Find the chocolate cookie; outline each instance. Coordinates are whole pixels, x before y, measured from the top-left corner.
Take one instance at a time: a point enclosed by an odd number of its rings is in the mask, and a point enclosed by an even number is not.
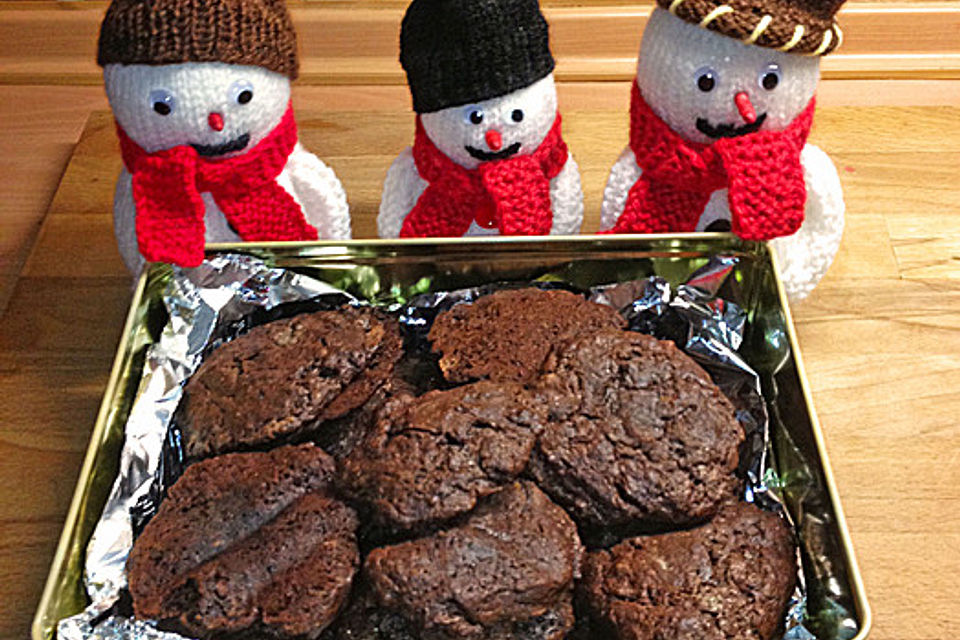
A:
[[[791,533],[782,518],[748,503],[730,503],[710,523],[693,530],[629,539],[610,549],[588,553],[578,594],[605,638],[621,640],[770,640],[780,624],[795,583],[796,567]]]
[[[605,528],[640,525],[648,528],[685,526],[714,516],[722,501],[734,495],[739,482],[734,474],[738,460],[738,447],[744,436],[730,403],[701,368],[672,344],[635,332],[604,330],[576,340],[549,363],[538,387],[551,411],[551,424],[542,432],[529,467],[538,485],[585,527]]]
[[[266,445],[310,429],[324,421],[337,418],[364,404],[390,374],[402,352],[402,342],[396,322],[371,309],[346,307],[339,310],[304,314],[259,326],[212,352],[187,383],[178,419],[185,430],[187,456],[196,457]]]
[[[322,636],[320,640],[420,640],[419,636],[413,632],[411,624],[401,616],[382,607],[378,604],[368,585],[364,585],[352,594],[350,602],[333,626]]]
[[[347,609],[341,614],[335,626],[325,633],[320,640],[426,640],[431,639],[444,640],[451,637],[443,632],[427,632],[422,636],[414,631],[415,625],[401,615],[379,605],[375,597],[367,588],[352,597]],[[485,634],[481,634],[479,638],[522,640],[558,640],[562,638],[570,639],[577,630],[570,631],[572,623],[572,611],[565,601],[561,606],[533,618],[495,627]]]
[[[312,444],[281,448],[265,453],[228,454],[193,464],[170,489],[159,510],[136,541],[127,562],[128,580],[136,617],[160,621],[194,635],[252,630],[281,637],[317,634],[331,622],[346,599],[359,562],[355,536],[357,520],[353,510],[325,493],[335,465],[330,457]]]
[[[391,403],[381,412],[379,422],[371,434],[342,461],[339,486],[346,494],[368,506],[376,523],[392,529],[422,529],[473,509],[479,498],[494,492],[502,485],[511,481],[525,470],[537,435],[543,427],[544,412],[535,399],[519,384],[482,381],[450,390],[430,392],[420,397]]]
[[[460,304],[438,316],[428,334],[434,351],[441,354],[439,363],[446,379],[452,382],[464,382],[481,379],[504,381],[530,382],[537,376],[550,350],[576,337],[587,335],[604,328],[621,328],[626,325],[620,315],[611,307],[590,302],[578,295],[562,290],[544,290],[530,288],[499,291],[481,298],[470,304]]]
[[[478,639],[491,640],[560,640],[573,625],[572,588],[578,573],[581,549],[575,526],[566,514],[530,482],[518,482],[485,499],[462,524],[429,537],[371,551],[363,567],[376,599],[383,607],[403,617],[414,626],[422,640]]]
[[[394,380],[389,380],[362,405],[340,418],[326,422],[323,428],[316,433],[313,441],[340,463],[373,434],[379,421],[389,406],[411,400],[416,397],[403,385],[397,385]]]

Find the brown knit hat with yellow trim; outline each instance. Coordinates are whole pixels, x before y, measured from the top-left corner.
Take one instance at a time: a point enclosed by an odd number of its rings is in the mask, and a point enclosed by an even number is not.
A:
[[[219,62],[263,67],[295,79],[299,69],[296,34],[284,0],[112,0],[101,26],[97,62],[102,66],[113,63],[158,65],[191,62]]]
[[[660,6],[686,21],[747,43],[805,55],[826,55],[835,49],[842,40],[842,32],[833,18],[845,0],[656,0]]]

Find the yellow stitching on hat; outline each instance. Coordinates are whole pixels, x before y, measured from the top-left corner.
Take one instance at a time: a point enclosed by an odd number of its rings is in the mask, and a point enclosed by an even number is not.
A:
[[[706,28],[713,20],[722,15],[733,12],[734,10],[730,5],[720,5],[715,8],[700,21],[699,27]]]
[[[757,24],[750,36],[743,41],[744,43],[749,45],[755,43],[773,20],[772,15],[764,15]]]
[[[675,15],[677,7],[685,0],[672,0],[672,1],[668,9],[670,13]]]
[[[822,55],[824,51],[828,48],[832,40],[833,35],[832,31],[828,29],[824,33],[822,41],[820,45],[816,50],[812,52],[811,56],[818,56]]]
[[[778,49],[782,51],[787,52],[797,45],[803,37],[806,28],[802,25],[796,25],[794,33],[791,39],[785,44]]]
[[[840,47],[843,42],[843,32],[838,24],[833,24],[832,27],[833,31],[835,32],[837,37],[837,41],[835,49]]]

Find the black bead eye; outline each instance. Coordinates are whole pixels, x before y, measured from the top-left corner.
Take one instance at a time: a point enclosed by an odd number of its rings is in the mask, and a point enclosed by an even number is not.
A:
[[[164,89],[152,90],[149,96],[149,101],[154,112],[162,116],[166,116],[172,113],[176,107],[176,99],[170,92]]]
[[[232,100],[241,105],[245,105],[251,102],[254,96],[253,87],[249,81],[241,80],[232,84],[229,90],[229,93]]]
[[[706,93],[712,91],[716,86],[718,82],[718,74],[711,68],[707,67],[703,67],[696,72],[695,76],[698,89],[702,92]]]
[[[484,113],[481,107],[477,105],[470,105],[463,108],[462,113],[463,121],[468,124],[478,125],[482,123],[484,119]]]
[[[524,117],[524,112],[520,109],[514,109],[511,115],[511,119],[516,123],[519,123],[523,121]]]
[[[767,91],[771,91],[779,85],[782,77],[782,72],[779,66],[775,64],[769,64],[761,73],[759,76],[758,81],[761,87]]]
[[[463,109],[463,118],[464,122],[468,122],[471,124],[480,124],[483,120],[483,109],[475,105]]]

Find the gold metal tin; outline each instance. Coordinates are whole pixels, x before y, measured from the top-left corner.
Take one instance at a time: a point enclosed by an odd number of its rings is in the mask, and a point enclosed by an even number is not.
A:
[[[374,299],[386,300],[415,290],[426,281],[432,290],[450,289],[503,280],[529,280],[548,272],[571,276],[581,286],[659,275],[677,283],[715,254],[741,255],[735,276],[744,290],[749,320],[742,355],[775,388],[783,432],[774,432],[774,443],[781,436],[813,459],[832,534],[823,544],[834,550],[835,562],[830,562],[850,598],[858,632],[852,640],[864,640],[871,626],[871,616],[804,372],[793,324],[773,253],[766,244],[744,242],[728,234],[679,234],[675,235],[589,236],[536,238],[494,238],[393,241],[373,240],[308,243],[277,243],[208,246],[208,251],[235,251],[256,255],[279,267],[293,268]],[[33,640],[53,639],[58,621],[86,607],[82,565],[85,549],[116,476],[124,425],[137,387],[146,348],[157,339],[166,316],[160,296],[172,270],[166,265],[153,264],[138,280],[110,377],[32,629]],[[751,353],[750,325],[778,331],[788,338],[789,349],[778,355],[767,351]],[[789,490],[784,501],[792,508]]]

